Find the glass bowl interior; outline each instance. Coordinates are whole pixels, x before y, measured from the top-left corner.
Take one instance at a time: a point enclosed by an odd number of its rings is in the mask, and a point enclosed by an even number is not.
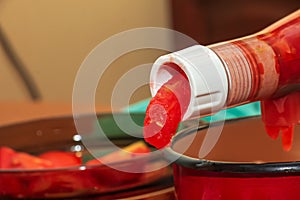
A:
[[[0,127],[0,146],[6,146],[20,152],[25,152],[35,156],[45,152],[56,151],[74,152],[80,155],[83,161],[82,165],[69,167],[59,168],[19,170],[17,169],[0,169],[0,197],[11,198],[59,198],[80,197],[105,195],[142,187],[147,187],[154,183],[166,187],[171,185],[171,172],[164,159],[159,153],[142,156],[133,159],[119,160],[115,161],[111,164],[125,167],[154,168],[158,170],[147,170],[137,173],[131,173],[117,170],[102,164],[98,164],[86,166],[84,162],[96,158],[86,148],[80,137],[77,133],[72,116],[68,116],[58,118],[44,119],[16,124]],[[108,130],[112,132],[110,140],[119,147],[124,147],[141,139],[130,136],[115,128],[113,123],[106,123]],[[93,142],[93,149],[101,154],[111,151],[110,146],[92,136],[88,138]],[[103,119],[107,121],[113,121],[111,112],[99,115],[99,123]],[[133,117],[142,121],[145,116],[141,114],[137,114]],[[117,113],[118,117],[122,118],[123,113]]]

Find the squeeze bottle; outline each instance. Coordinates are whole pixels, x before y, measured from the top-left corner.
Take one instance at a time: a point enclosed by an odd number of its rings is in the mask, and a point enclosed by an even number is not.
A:
[[[186,75],[190,84],[191,94],[189,105],[183,119],[205,116],[218,112],[219,110],[255,101],[261,101],[262,117],[268,134],[273,138],[276,138],[281,130],[283,134],[283,143],[291,143],[290,138],[292,138],[293,130],[294,125],[298,123],[300,119],[300,9],[273,24],[260,32],[244,37],[207,46],[197,45],[169,54],[162,56],[156,60],[151,71],[150,78],[151,85],[150,87],[153,97],[161,85],[172,77],[172,73],[169,73],[170,66],[175,65],[181,68]],[[287,144],[285,148],[287,151],[290,148]]]

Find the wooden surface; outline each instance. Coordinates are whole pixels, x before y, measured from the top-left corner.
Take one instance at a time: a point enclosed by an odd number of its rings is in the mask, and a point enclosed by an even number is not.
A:
[[[0,102],[0,125],[5,125],[20,122],[38,119],[52,117],[63,116],[67,116],[72,115],[72,103],[67,103],[33,102]],[[107,107],[101,106],[96,106],[96,112],[108,112],[111,110]]]

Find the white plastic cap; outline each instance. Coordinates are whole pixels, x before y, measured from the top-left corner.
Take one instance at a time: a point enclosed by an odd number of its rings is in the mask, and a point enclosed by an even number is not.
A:
[[[225,107],[228,93],[228,81],[225,67],[220,59],[212,50],[207,47],[199,45],[197,45],[169,54],[159,57],[153,65],[150,76],[150,87],[152,96],[154,96],[160,87],[172,77],[172,76],[163,65],[167,63],[173,63],[180,67],[185,73],[189,79],[191,90],[191,99],[186,113],[183,118],[183,120],[190,118],[203,116],[214,113]]]

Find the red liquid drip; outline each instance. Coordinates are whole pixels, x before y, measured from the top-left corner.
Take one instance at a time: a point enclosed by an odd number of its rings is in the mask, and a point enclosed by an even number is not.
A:
[[[182,119],[186,111],[190,101],[190,90],[189,83],[186,77],[180,69],[176,66],[172,66],[179,71],[174,71],[173,77],[168,81],[158,90],[156,95],[152,98],[148,107],[147,107],[145,120],[144,121],[144,137],[147,142],[157,148],[161,149],[169,144],[173,136],[176,132],[178,125]]]
[[[292,20],[276,28],[267,34],[258,35],[258,38],[268,43],[273,49],[276,55],[277,70],[279,71],[280,76],[278,89],[273,99],[265,100],[261,102],[262,108],[262,118],[265,124],[266,130],[270,137],[276,140],[281,130],[282,136],[283,149],[287,151],[291,149],[294,126],[295,124],[299,123],[300,117],[300,93],[296,90],[300,90],[300,15]],[[289,92],[296,91],[292,93]]]

